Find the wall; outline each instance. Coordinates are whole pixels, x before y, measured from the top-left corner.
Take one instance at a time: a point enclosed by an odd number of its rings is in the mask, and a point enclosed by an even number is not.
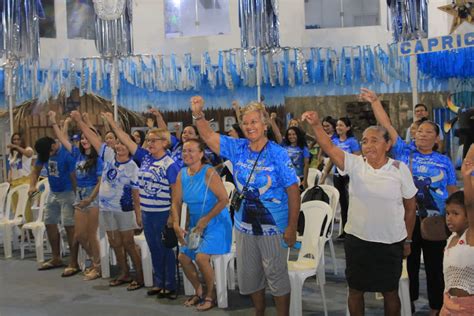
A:
[[[133,32],[135,53],[169,54],[173,53],[182,54],[191,52],[197,60],[203,51],[215,52],[219,50],[240,47],[240,30],[238,26],[238,0],[228,0],[231,34],[201,37],[186,37],[166,39],[164,33],[163,0],[135,0],[133,6],[134,17]],[[306,47],[329,47],[340,48],[344,46],[385,44],[392,41],[392,35],[387,29],[387,13],[385,0],[380,0],[380,17],[381,25],[375,26],[325,29],[305,30],[305,19],[304,0],[279,0],[281,46]],[[67,34],[66,0],[55,0],[57,39],[41,38],[41,60],[43,65],[49,65],[50,60],[71,57],[98,56],[93,40],[67,40]],[[436,7],[449,3],[445,0],[431,0],[429,4],[430,26],[430,36],[437,36],[448,33],[452,19],[446,14],[437,9]],[[463,25],[459,31],[469,29],[469,25]]]

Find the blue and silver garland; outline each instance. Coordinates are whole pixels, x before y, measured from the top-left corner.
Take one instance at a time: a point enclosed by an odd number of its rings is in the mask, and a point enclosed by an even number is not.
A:
[[[395,42],[426,38],[428,33],[428,0],[387,0],[387,6],[389,7],[392,24],[393,37]]]

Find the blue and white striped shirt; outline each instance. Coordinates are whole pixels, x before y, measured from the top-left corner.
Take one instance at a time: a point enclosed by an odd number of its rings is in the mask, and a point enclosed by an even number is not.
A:
[[[135,153],[134,159],[140,161],[141,164],[138,175],[138,183],[140,195],[140,203],[142,211],[151,212],[160,212],[169,211],[171,206],[171,190],[170,186],[176,182],[176,177],[179,172],[179,168],[171,157],[167,154],[159,159],[154,158],[146,149],[139,147]]]

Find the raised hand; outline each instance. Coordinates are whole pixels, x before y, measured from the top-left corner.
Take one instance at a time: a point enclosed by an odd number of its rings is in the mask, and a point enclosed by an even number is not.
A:
[[[49,111],[48,113],[48,117],[51,124],[56,124],[56,112],[53,111]]]
[[[70,116],[74,121],[79,122],[83,119],[81,118],[83,117],[79,111],[78,111],[75,110],[70,113]],[[83,114],[88,114],[86,113],[85,113]]]
[[[304,112],[301,117],[301,120],[304,121],[308,122],[312,126],[320,124],[320,121],[318,113],[315,111],[306,111],[308,112]]]
[[[109,123],[109,124],[114,122],[113,114],[109,112],[103,112],[102,111],[101,116],[105,121]]]
[[[465,158],[467,159],[464,159],[461,169],[461,172],[464,177],[467,177],[471,176],[472,173],[474,173],[474,163],[471,159]]]
[[[371,90],[364,88],[362,88],[359,97],[361,100],[372,103],[378,100],[378,98],[375,92]]]
[[[197,114],[202,112],[204,108],[204,101],[202,97],[200,96],[193,96],[190,101],[191,103],[191,108],[192,112]]]
[[[277,114],[274,112],[272,112],[270,116],[270,119],[275,120],[277,118]]]
[[[237,101],[234,100],[232,103],[232,106],[234,110],[236,110],[240,108],[240,107]]]

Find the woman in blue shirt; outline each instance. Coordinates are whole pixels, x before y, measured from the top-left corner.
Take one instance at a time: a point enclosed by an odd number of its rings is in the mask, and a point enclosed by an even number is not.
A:
[[[307,180],[309,165],[309,160],[310,156],[309,151],[304,138],[304,135],[300,129],[300,128],[294,126],[288,128],[286,132],[285,137],[282,144],[286,150],[297,175],[300,180],[300,185],[304,191],[308,186]]]
[[[417,216],[412,239],[405,241],[411,244],[411,253],[407,261],[407,265],[410,282],[410,295],[413,307],[413,302],[418,299],[419,291],[419,275],[421,251],[423,251],[424,263],[427,281],[428,300],[432,315],[438,314],[443,304],[444,281],[443,274],[443,254],[446,241],[429,241],[422,238],[420,226],[423,218],[429,216],[445,214],[445,201],[449,195],[457,191],[455,170],[452,163],[448,157],[436,152],[436,145],[440,131],[436,123],[429,121],[422,122],[418,128],[415,137],[415,148],[411,145],[404,142],[392,125],[389,118],[376,94],[368,89],[361,89],[361,99],[370,102],[376,118],[379,123],[389,131],[392,142],[395,144],[392,149],[392,153],[396,159],[401,161],[410,166],[415,184],[418,189],[416,197],[417,203]]]
[[[197,95],[191,99],[192,112],[198,129],[202,138],[214,153],[230,160],[234,167],[234,178],[239,195],[243,196],[242,202],[234,217],[236,236],[239,293],[251,296],[257,315],[263,315],[265,310],[265,289],[268,284],[279,314],[289,314],[290,288],[287,261],[288,246],[293,246],[296,240],[296,230],[298,214],[300,209],[300,195],[298,185],[298,179],[285,150],[273,141],[269,141],[266,135],[268,127],[269,116],[262,103],[252,102],[241,111],[241,124],[246,139],[236,139],[215,133],[205,119],[203,111],[205,101]]]
[[[227,192],[220,177],[208,163],[204,154],[205,144],[195,139],[183,143],[183,159],[187,167],[183,168],[178,175],[176,185],[176,193],[173,197],[172,210],[174,228],[179,240],[182,245],[179,260],[186,276],[194,287],[196,294],[185,302],[185,306],[192,306],[197,305],[197,310],[202,311],[207,310],[215,306],[214,282],[214,271],[210,263],[211,255],[229,254],[232,240],[232,225],[229,212],[226,206],[228,202]],[[188,235],[193,230],[197,233],[202,235],[200,243],[197,248],[190,249],[184,239],[185,231]],[[189,215],[189,224],[184,230],[180,226],[180,217],[183,201],[187,204]],[[199,280],[198,273],[194,264],[193,259],[197,264],[206,284],[206,292],[204,292]]]
[[[74,215],[75,219],[75,238],[81,245],[92,260],[92,266],[86,271],[84,280],[93,280],[100,277],[100,253],[99,242],[97,238],[97,233],[99,217],[99,211],[97,198],[99,190],[102,171],[102,162],[98,157],[96,150],[92,147],[88,140],[82,134],[79,147],[71,144],[67,136],[67,131],[62,131],[56,122],[56,112],[50,111],[48,115],[55,134],[66,150],[70,152],[75,159],[75,164],[77,184],[76,197],[74,205],[75,209]],[[70,271],[66,276],[77,274],[78,270]]]

